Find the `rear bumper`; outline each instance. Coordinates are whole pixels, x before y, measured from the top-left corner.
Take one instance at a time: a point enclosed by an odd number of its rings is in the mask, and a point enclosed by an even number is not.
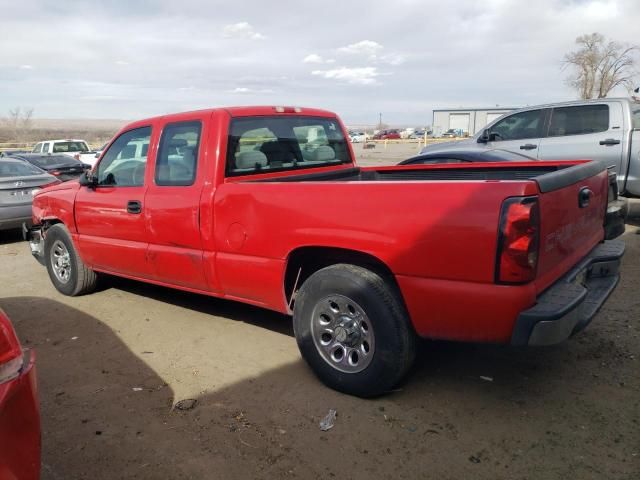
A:
[[[625,244],[619,240],[610,240],[598,245],[577,265],[569,272],[538,297],[535,305],[519,314],[514,327],[511,340],[512,345],[523,345],[542,346],[560,343],[587,326],[618,284],[620,260],[624,254]]]
[[[0,478],[5,479],[36,480],[40,478],[40,421],[36,382],[35,355],[32,351],[26,353],[24,369],[18,377],[0,385]]]
[[[31,212],[32,208],[31,203],[25,205],[9,206],[4,206],[0,208],[0,230],[20,229],[23,223],[31,224]]]
[[[626,198],[620,198],[617,200],[610,203],[607,209],[605,219],[605,239],[609,240],[619,237],[625,230],[625,222],[628,212],[628,202]]]

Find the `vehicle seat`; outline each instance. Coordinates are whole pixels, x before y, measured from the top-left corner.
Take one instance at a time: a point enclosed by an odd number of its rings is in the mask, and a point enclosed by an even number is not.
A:
[[[307,157],[309,161],[330,161],[335,159],[335,152],[333,148],[326,145],[322,145],[313,150],[310,151]]]
[[[294,163],[299,161],[303,161],[302,153],[296,140],[288,139],[278,139],[280,140],[266,142],[261,145],[260,150],[266,157],[270,165],[281,165],[285,163]]]
[[[237,170],[257,169],[266,167],[269,163],[266,155],[263,152],[252,150],[236,153],[235,166]]]

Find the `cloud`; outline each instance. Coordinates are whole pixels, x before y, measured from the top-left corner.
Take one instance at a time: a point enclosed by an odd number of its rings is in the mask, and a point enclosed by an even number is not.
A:
[[[370,56],[374,56],[384,47],[378,43],[374,41],[366,40],[362,40],[362,41],[348,45],[349,46],[337,48],[339,52],[349,54]]]
[[[379,58],[380,62],[390,65],[394,66],[398,66],[406,62],[406,56],[403,54],[389,54],[381,57]]]
[[[247,22],[238,22],[240,23],[230,24],[223,27],[223,36],[226,38],[241,38],[245,39],[258,40],[265,39],[266,37],[260,33],[255,31],[251,25]]]
[[[319,55],[315,54],[308,54],[302,61],[303,63],[320,64],[330,64],[335,63],[335,59],[325,59]]]
[[[312,71],[312,75],[320,76],[327,79],[333,79],[350,84],[359,85],[371,85],[377,83],[376,79],[380,74],[375,67],[359,67],[355,68],[343,67],[337,67],[339,68],[328,70],[316,70]]]
[[[121,66],[125,66],[130,64],[129,62],[122,60],[118,60],[114,62],[115,64],[116,65]]]
[[[27,64],[23,64],[22,66],[21,64],[19,68],[25,70],[32,70],[34,67],[31,65]]]
[[[273,93],[273,89],[254,89],[246,87],[237,87],[229,91],[229,93],[236,94],[264,94]]]

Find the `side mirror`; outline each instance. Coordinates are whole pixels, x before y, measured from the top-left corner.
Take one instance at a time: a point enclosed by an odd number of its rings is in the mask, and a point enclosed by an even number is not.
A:
[[[484,129],[486,130],[483,130],[482,135],[478,138],[477,142],[480,143],[488,143],[490,140],[490,134],[488,129]]]
[[[97,177],[96,177],[89,171],[85,171],[79,178],[79,183],[81,186],[85,186],[89,188],[95,188],[97,184]]]
[[[96,152],[94,157],[98,159],[99,157],[100,159],[100,152]]]

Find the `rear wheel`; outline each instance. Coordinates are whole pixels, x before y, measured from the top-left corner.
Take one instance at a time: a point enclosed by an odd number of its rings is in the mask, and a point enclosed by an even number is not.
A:
[[[61,224],[56,224],[49,228],[46,233],[44,258],[51,281],[57,290],[65,295],[74,296],[90,293],[96,288],[97,276],[95,272],[85,265],[76,250],[70,235],[65,226]]]
[[[374,272],[358,266],[347,264],[338,264],[321,269],[310,276],[302,286],[296,299],[294,310],[294,332],[302,355],[319,378],[328,386],[342,392],[363,397],[377,396],[394,388],[402,379],[412,365],[415,354],[415,334],[411,326],[403,304],[394,287]]]

